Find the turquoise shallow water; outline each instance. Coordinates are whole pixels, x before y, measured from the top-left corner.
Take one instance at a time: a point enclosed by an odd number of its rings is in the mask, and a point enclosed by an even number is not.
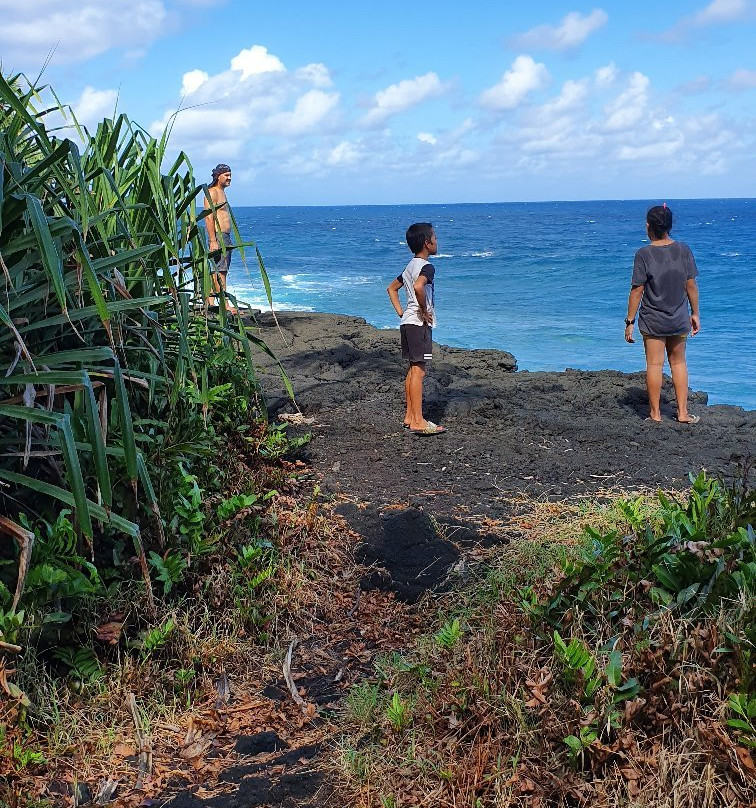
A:
[[[275,308],[354,314],[383,329],[398,326],[384,289],[411,257],[403,239],[406,227],[414,221],[432,221],[439,236],[439,254],[436,258],[437,341],[460,347],[492,347],[513,352],[521,370],[599,369],[640,370],[645,368],[641,338],[632,346],[623,341],[623,323],[634,251],[645,244],[645,210],[657,201],[572,202],[382,206],[234,208],[241,235],[258,243],[271,281]],[[676,218],[672,236],[691,245],[700,273],[702,332],[689,342],[688,355],[691,387],[709,392],[710,403],[729,403],[756,410],[756,330],[752,321],[756,298],[756,200],[667,200]],[[248,258],[249,272],[235,254],[229,278],[230,287],[243,299],[258,307],[267,306],[254,260]]]

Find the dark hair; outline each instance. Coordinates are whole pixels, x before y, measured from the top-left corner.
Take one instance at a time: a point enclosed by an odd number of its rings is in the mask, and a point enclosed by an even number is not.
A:
[[[433,225],[430,223],[414,223],[408,229],[406,233],[406,241],[409,248],[414,255],[422,251],[426,243],[431,241],[433,234]]]
[[[662,206],[655,206],[650,209],[647,214],[647,223],[651,232],[655,239],[662,239],[671,231],[673,222],[673,216],[672,211],[666,205]]]

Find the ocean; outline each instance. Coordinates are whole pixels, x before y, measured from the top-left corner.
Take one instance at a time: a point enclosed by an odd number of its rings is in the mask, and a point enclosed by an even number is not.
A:
[[[634,252],[646,243],[645,212],[655,201],[613,201],[322,207],[234,207],[241,237],[258,243],[271,282],[274,308],[357,315],[379,328],[398,328],[398,321],[384,289],[411,257],[403,237],[408,225],[415,221],[432,221],[438,234],[439,253],[432,261],[436,269],[437,342],[459,347],[500,349],[514,353],[520,370],[613,369],[629,372],[645,370],[642,340],[636,329],[636,344],[628,345],[622,337]],[[710,403],[726,403],[756,410],[756,203],[755,199],[712,199],[704,200],[666,200],[675,217],[672,237],[690,245],[699,267],[702,331],[688,343],[688,363],[691,388],[708,392]],[[268,308],[253,251],[247,251],[246,267],[236,252],[229,275],[229,289],[254,307]]]

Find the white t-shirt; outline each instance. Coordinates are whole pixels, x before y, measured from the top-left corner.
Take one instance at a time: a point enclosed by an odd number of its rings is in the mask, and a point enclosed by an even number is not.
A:
[[[414,285],[421,274],[428,279],[425,287],[426,307],[431,315],[431,326],[435,328],[436,322],[434,304],[434,281],[435,269],[431,263],[422,258],[414,257],[409,262],[401,275],[396,280],[402,283],[407,296],[406,304],[401,320],[401,324],[425,325],[419,315],[419,307],[414,289]]]

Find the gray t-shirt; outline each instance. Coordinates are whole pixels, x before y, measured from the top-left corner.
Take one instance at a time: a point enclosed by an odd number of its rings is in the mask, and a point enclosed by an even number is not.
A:
[[[667,336],[687,334],[691,328],[686,287],[686,281],[699,275],[690,247],[680,241],[668,245],[660,246],[647,245],[636,252],[631,283],[632,287],[645,286],[638,320],[640,332],[652,336]]]

